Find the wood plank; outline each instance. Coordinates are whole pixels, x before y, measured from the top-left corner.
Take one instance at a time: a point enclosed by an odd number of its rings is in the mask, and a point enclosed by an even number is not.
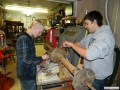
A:
[[[61,63],[60,62],[59,71],[59,78],[60,78],[62,82],[67,81],[72,81],[72,75],[66,67]]]
[[[75,89],[71,86],[73,85],[69,85],[69,86],[58,87],[49,89],[45,89],[48,90],[73,90]]]

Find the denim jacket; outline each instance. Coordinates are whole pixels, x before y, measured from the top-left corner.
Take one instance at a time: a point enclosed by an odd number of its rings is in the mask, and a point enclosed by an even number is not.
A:
[[[16,48],[17,62],[17,74],[19,79],[22,80],[28,80],[35,79],[36,77],[36,65],[42,62],[42,57],[40,56],[41,57],[36,57],[35,47],[34,42],[32,38],[29,34],[25,33],[21,33],[23,34],[20,34],[17,40],[16,44]]]

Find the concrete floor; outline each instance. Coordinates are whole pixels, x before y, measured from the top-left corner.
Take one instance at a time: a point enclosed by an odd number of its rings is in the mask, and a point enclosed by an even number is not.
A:
[[[6,72],[10,72],[8,71],[13,72],[7,76],[10,77],[14,79],[15,80],[15,84],[14,85],[10,90],[21,90],[19,79],[17,78],[16,69],[16,65],[17,59],[16,62],[10,61],[7,62],[6,68],[7,68]],[[45,53],[47,52],[45,51],[43,45],[36,45],[36,56],[40,56],[44,54]],[[4,72],[1,68],[0,66],[0,71],[4,73]],[[15,56],[15,58],[16,58],[16,57]]]

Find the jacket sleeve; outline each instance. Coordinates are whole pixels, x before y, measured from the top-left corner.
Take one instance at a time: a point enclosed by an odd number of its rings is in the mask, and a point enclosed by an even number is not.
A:
[[[24,61],[25,63],[30,64],[36,64],[34,65],[41,63],[43,59],[42,59],[41,55],[40,57],[36,57],[35,50],[35,48],[33,42],[31,42],[31,40],[25,37],[24,37],[20,39],[19,39],[16,45],[17,47],[17,51],[18,53],[16,54],[20,54],[16,56],[18,56],[18,59],[20,59]]]

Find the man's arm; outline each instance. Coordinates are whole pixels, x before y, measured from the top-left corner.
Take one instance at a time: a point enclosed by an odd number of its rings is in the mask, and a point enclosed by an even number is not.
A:
[[[76,43],[73,43],[65,41],[63,44],[64,47],[71,47],[81,56],[85,58],[87,58],[87,50],[86,49],[81,47],[80,44]]]

